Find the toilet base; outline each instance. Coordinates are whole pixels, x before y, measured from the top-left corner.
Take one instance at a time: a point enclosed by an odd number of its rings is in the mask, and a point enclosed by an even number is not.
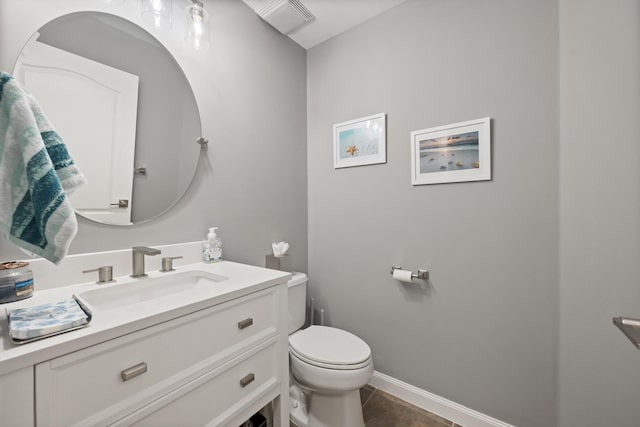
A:
[[[290,398],[290,404],[289,413],[290,419],[298,427],[308,427],[308,411],[307,396],[297,383],[296,385],[291,385],[289,390]]]
[[[296,385],[290,387],[290,418],[298,427],[365,427],[362,411],[360,396],[358,389],[339,394],[323,394],[315,392],[305,393]]]

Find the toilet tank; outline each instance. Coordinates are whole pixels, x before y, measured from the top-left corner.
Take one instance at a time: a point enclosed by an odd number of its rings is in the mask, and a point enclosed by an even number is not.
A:
[[[297,273],[296,271],[288,282],[288,293],[289,329],[288,334],[290,334],[301,328],[305,324],[307,304],[306,305],[307,285],[308,277],[303,273]]]

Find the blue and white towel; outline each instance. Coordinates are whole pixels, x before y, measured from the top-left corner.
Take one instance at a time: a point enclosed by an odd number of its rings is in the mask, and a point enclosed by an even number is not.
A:
[[[6,234],[11,242],[23,249],[58,264],[64,257],[77,231],[77,221],[67,195],[80,186],[86,183],[86,179],[73,162],[62,140],[44,115],[36,100],[9,74],[0,71],[0,230]]]
[[[54,303],[46,304],[28,308],[12,310],[9,314],[9,333],[12,338],[18,340],[23,340],[41,337],[57,333],[69,329],[75,328],[89,323],[89,317],[82,309],[74,298],[70,298],[65,300]]]

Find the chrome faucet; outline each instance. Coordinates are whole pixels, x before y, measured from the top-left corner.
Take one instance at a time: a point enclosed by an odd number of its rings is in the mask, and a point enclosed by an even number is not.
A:
[[[132,274],[129,276],[135,278],[146,277],[144,259],[145,255],[149,255],[151,256],[160,254],[162,252],[160,250],[153,248],[141,246],[132,247]]]

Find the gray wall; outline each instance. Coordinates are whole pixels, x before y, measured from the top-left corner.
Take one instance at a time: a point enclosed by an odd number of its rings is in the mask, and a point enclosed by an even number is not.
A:
[[[312,294],[327,311],[328,323],[355,332],[372,346],[376,370],[507,422],[522,426],[551,426],[555,424],[558,244],[557,26],[556,1],[515,1],[411,0],[308,51],[309,270]],[[410,131],[487,116],[492,117],[493,181],[412,187],[410,179]],[[387,113],[387,164],[334,170],[332,159],[332,124],[381,112]],[[425,289],[393,281],[388,271],[393,264],[412,269],[427,267],[432,271],[430,285]]]
[[[264,266],[264,255],[269,252],[271,241],[282,240],[290,241],[294,267],[304,272],[307,268],[306,131],[306,54],[304,49],[275,31],[242,2],[235,0],[217,0],[210,8],[212,27],[212,48],[202,54],[188,50],[182,39],[181,27],[177,24],[172,31],[152,32],[173,53],[192,83],[202,117],[203,135],[210,140],[209,149],[201,155],[197,176],[180,205],[151,223],[124,228],[101,225],[79,218],[79,232],[70,249],[70,254],[124,248],[134,245],[158,245],[204,239],[209,226],[219,226],[226,259]],[[92,9],[117,14],[141,25],[139,2],[127,2],[123,5],[110,7],[101,2],[70,0],[64,2],[1,0],[0,5],[0,69],[12,70],[18,53],[31,34],[51,19],[63,14]],[[24,254],[2,238],[0,242],[0,259],[25,258]],[[175,7],[175,19],[182,19],[183,8]]]
[[[201,158],[197,177],[182,204],[150,224],[125,228],[102,226],[80,219],[80,231],[71,248],[72,253],[203,239],[209,225],[220,225],[226,258],[260,265],[271,241],[285,239],[292,243],[295,269],[306,271],[308,220],[310,290],[327,312],[328,323],[356,332],[373,346],[376,370],[518,426],[638,426],[637,397],[640,393],[639,353],[611,323],[612,315],[639,316],[640,287],[636,275],[640,249],[640,146],[638,142],[640,105],[640,6],[636,0],[573,0],[515,1],[411,0],[309,51],[305,81],[305,51],[267,26],[238,0],[218,0],[212,9],[214,47],[202,57],[181,50],[179,37],[157,34],[176,54],[194,86],[210,148]],[[492,116],[493,181],[411,187],[409,131],[486,116]],[[387,115],[388,164],[336,170],[332,167],[332,124],[384,111]],[[0,5],[0,69],[11,70],[24,41],[51,16],[86,9],[86,0],[46,1],[1,0]],[[389,277],[391,264],[432,270],[429,288],[401,285]],[[0,261],[24,256],[4,240],[0,240]],[[138,2],[126,2],[119,13],[136,23]],[[114,10],[95,2],[100,10]]]
[[[640,317],[640,281],[638,277],[638,263],[640,259],[640,120],[640,3],[636,0],[560,0],[560,116],[561,120],[560,217],[560,317],[559,358],[559,427],[598,426],[636,427],[640,425],[638,406],[640,395],[640,354],[611,322],[613,316]]]

